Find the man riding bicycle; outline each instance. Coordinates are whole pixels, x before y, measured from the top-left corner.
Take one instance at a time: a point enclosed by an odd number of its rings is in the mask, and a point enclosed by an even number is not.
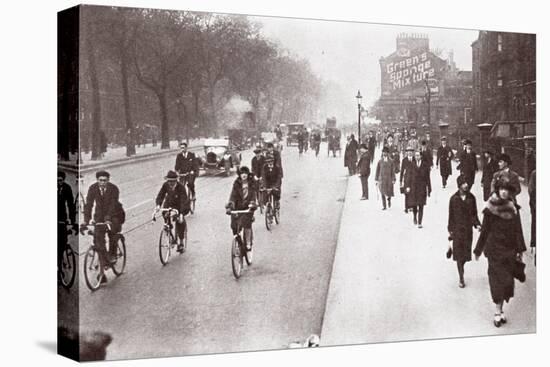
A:
[[[71,187],[65,182],[66,174],[63,172],[59,171],[57,177],[57,186],[58,228],[58,253],[57,262],[59,271],[63,271],[61,264],[64,249],[67,242],[67,230],[66,225],[68,221],[72,224],[73,230],[77,231],[76,214],[76,207]],[[68,215],[66,214],[68,209]]]
[[[254,182],[248,167],[242,166],[239,170],[239,177],[234,181],[229,200],[225,207],[227,215],[230,215],[232,210],[245,210],[250,209],[250,213],[231,215],[231,224],[230,224],[233,235],[237,240],[240,240],[239,232],[239,228],[249,229],[252,225],[254,212],[256,208],[256,192],[254,189]],[[249,251],[252,244],[247,241],[246,246]]]
[[[265,163],[265,158],[262,154],[262,149],[259,147],[255,147],[254,152],[255,156],[252,158],[251,165],[252,171],[251,173],[253,177],[255,184],[255,190],[259,190],[259,181],[261,177],[263,167]]]
[[[183,184],[177,181],[179,175],[174,171],[170,170],[165,177],[165,182],[162,186],[155,200],[156,206],[155,211],[159,211],[161,207],[166,208],[170,208],[178,210],[179,214],[175,222],[176,240],[179,240],[177,252],[183,253],[186,224],[184,216],[188,214],[190,210],[190,205],[186,190]],[[163,215],[165,218],[170,214],[164,211]]]
[[[195,197],[195,177],[198,176],[199,170],[198,161],[194,153],[188,151],[187,143],[183,142],[180,145],[181,152],[177,154],[175,165],[175,170],[180,176],[180,182],[188,187],[190,195]]]
[[[81,226],[81,232],[85,231],[92,218],[92,211],[95,207],[93,218],[93,223],[105,223],[105,226],[96,226],[95,231],[94,244],[97,249],[101,266],[100,273],[102,283],[108,282],[104,273],[104,268],[106,264],[111,264],[116,262],[118,234],[121,232],[125,217],[125,213],[119,200],[119,191],[118,187],[110,182],[110,174],[106,171],[97,171],[96,176],[97,182],[91,185],[88,190],[84,212],[84,221]],[[105,234],[107,234],[109,239],[109,252],[107,253],[106,247]]]
[[[281,180],[283,177],[283,169],[282,164],[281,153],[278,151],[274,149],[274,145],[271,142],[266,144],[267,151],[265,152],[266,156],[270,156],[273,157],[275,166],[279,168],[280,172]]]
[[[274,200],[274,208],[279,210],[280,206],[281,186],[281,174],[279,168],[275,166],[273,157],[267,155],[265,162],[262,172],[261,179],[262,189],[272,189],[272,193]]]

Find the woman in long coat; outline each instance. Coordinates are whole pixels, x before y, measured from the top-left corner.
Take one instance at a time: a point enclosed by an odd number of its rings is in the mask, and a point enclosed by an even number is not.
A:
[[[355,174],[356,168],[357,156],[357,152],[359,147],[357,142],[353,134],[352,134],[346,146],[344,158],[344,166],[348,168],[349,174],[350,176]]]
[[[448,227],[449,237],[452,241],[452,253],[453,259],[457,264],[459,276],[459,288],[465,288],[464,275],[464,263],[471,261],[473,232],[471,227],[480,228],[481,224],[478,219],[477,206],[475,196],[469,192],[469,187],[465,177],[461,175],[457,178],[458,191],[450,197],[449,206]]]
[[[431,193],[430,166],[422,158],[420,151],[415,151],[415,158],[413,163],[405,173],[404,183],[406,198],[406,208],[412,208],[413,214],[413,220],[414,226],[418,224],[418,228],[422,228],[423,211],[427,198]]]
[[[377,165],[375,176],[375,180],[379,190],[381,194],[383,207],[382,210],[386,210],[386,198],[387,200],[387,206],[391,208],[391,199],[394,195],[395,171],[394,162],[389,157],[389,149],[385,146],[382,151],[382,156]]]
[[[508,302],[514,295],[514,270],[517,259],[521,260],[523,253],[526,249],[519,214],[520,207],[514,202],[513,195],[515,188],[510,182],[502,181],[497,184],[494,192],[489,199],[483,212],[484,216],[480,235],[474,250],[476,261],[483,251],[488,260],[488,277],[491,295],[492,299],[496,306],[496,311],[494,317],[494,323],[497,328],[506,322],[503,310],[504,301]]]

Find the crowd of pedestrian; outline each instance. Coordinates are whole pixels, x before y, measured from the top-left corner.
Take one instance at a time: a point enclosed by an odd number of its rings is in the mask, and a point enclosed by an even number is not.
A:
[[[418,228],[423,228],[424,210],[432,191],[431,174],[434,163],[439,172],[443,189],[447,188],[449,177],[453,176],[452,161],[457,160],[457,190],[450,195],[448,207],[448,231],[449,245],[446,256],[456,262],[459,288],[465,288],[465,264],[472,260],[472,251],[477,261],[482,253],[488,258],[488,277],[491,296],[496,308],[493,323],[498,327],[507,322],[502,305],[513,297],[515,279],[525,281],[523,257],[526,247],[519,213],[521,209],[516,199],[521,190],[519,174],[513,170],[511,157],[503,153],[497,155],[490,150],[485,150],[481,157],[474,151],[472,140],[464,139],[461,146],[454,150],[449,145],[445,136],[440,139],[440,146],[435,149],[428,133],[420,140],[415,131],[397,130],[390,131],[386,128],[368,132],[358,143],[353,135],[348,138],[344,158],[350,176],[357,174],[360,178],[362,190],[361,200],[369,200],[368,181],[376,149],[382,148],[375,172],[376,194],[382,197],[382,211],[391,208],[395,185],[398,176],[400,194],[404,194],[404,213],[413,213],[413,224]],[[533,168],[529,178],[529,201],[531,216],[531,248],[536,248],[536,172]],[[483,196],[483,221],[479,220],[477,199],[471,191],[478,171],[482,171],[481,184]],[[480,232],[473,252],[473,229]]]

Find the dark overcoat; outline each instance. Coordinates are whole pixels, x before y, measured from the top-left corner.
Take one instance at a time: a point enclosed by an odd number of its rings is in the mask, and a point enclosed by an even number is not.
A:
[[[446,177],[452,175],[452,167],[451,163],[453,156],[452,149],[448,146],[440,146],[437,151],[436,163],[439,167],[441,176]]]
[[[357,169],[359,173],[360,176],[366,176],[366,177],[370,176],[370,167],[371,163],[370,156],[368,152],[367,152],[363,154],[362,154],[357,164]]]
[[[358,144],[356,140],[355,139],[351,139],[346,146],[345,150],[344,159],[344,166],[347,167],[355,168],[355,165],[357,161],[357,156]]]
[[[404,187],[410,189],[409,193],[406,194],[406,207],[409,208],[420,205],[426,205],[427,196],[431,193],[430,168],[426,161],[420,160],[420,165],[415,161],[413,165],[405,172],[404,183]]]
[[[459,156],[460,163],[456,168],[460,170],[462,175],[469,179],[473,180],[475,176],[476,171],[478,170],[476,154],[473,150],[468,154],[465,149]]]
[[[404,177],[405,173],[409,167],[413,165],[414,163],[415,162],[413,157],[412,156],[410,161],[408,157],[404,157],[401,163],[400,178],[400,185],[403,185],[404,183]]]
[[[176,156],[175,168],[174,170],[179,173],[187,173],[191,171],[191,170],[195,171],[195,174],[198,174],[199,169],[198,162],[194,153],[187,150],[187,154],[185,157],[181,152]]]
[[[378,186],[381,194],[387,197],[394,197],[395,170],[393,160],[389,159],[385,160],[382,157],[378,162],[375,174],[375,181],[378,182]]]
[[[464,262],[471,260],[473,234],[472,227],[481,225],[478,218],[477,208],[475,196],[469,192],[465,194],[465,200],[462,199],[458,190],[450,199],[449,204],[448,229],[453,241],[453,258],[455,261]]]

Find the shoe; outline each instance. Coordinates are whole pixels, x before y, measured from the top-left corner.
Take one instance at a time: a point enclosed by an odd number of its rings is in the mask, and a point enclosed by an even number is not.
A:
[[[184,252],[184,248],[183,244],[178,244],[177,248],[177,252],[182,253]]]
[[[463,288],[465,287],[465,283],[464,280],[460,280],[459,283],[459,288]]]
[[[494,323],[495,327],[500,327],[502,323],[502,321],[501,314],[495,314],[494,319]]]
[[[415,217],[413,220],[414,225],[417,225],[417,220]]]
[[[367,198],[363,196],[363,198],[362,196],[360,200],[367,200]]]
[[[382,210],[386,210],[386,207],[383,207]]]
[[[501,323],[504,324],[508,321],[507,320],[505,317],[504,313],[501,313],[500,315],[501,319]]]
[[[446,253],[446,258],[449,259],[451,258],[453,252],[451,247],[449,247]]]
[[[98,275],[98,278],[100,278],[100,284],[104,284],[108,282],[108,280],[105,274],[101,274],[103,275]]]
[[[407,214],[408,213],[408,209],[406,208],[405,207],[404,212]]]
[[[422,224],[418,224],[418,228],[420,229],[423,228]]]

